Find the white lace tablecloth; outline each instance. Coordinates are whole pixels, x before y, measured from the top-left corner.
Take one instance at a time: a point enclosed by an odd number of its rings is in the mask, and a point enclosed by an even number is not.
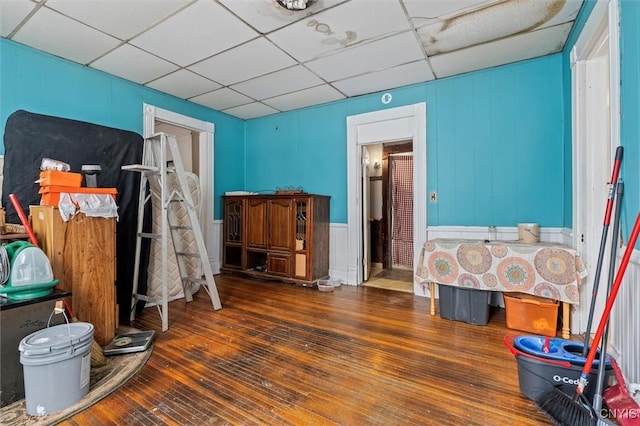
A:
[[[579,255],[572,248],[554,243],[523,243],[516,241],[499,241],[485,242],[477,240],[434,239],[426,242],[423,246],[417,267],[416,278],[418,284],[424,285],[429,282],[492,291],[528,293],[576,305],[579,303],[579,290],[581,281],[586,277],[587,271]]]

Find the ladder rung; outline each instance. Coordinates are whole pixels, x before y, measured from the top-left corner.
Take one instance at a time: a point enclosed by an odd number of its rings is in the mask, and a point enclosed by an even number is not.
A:
[[[139,233],[138,236],[139,237],[143,238],[156,239],[160,239],[162,235],[158,233]]]
[[[206,285],[208,284],[206,279],[191,277],[181,277],[182,280],[194,283],[204,284]]]
[[[200,253],[196,252],[176,252],[176,255],[179,255],[187,257],[198,258],[200,257]]]
[[[156,174],[159,172],[159,168],[155,166],[144,165],[140,164],[130,164],[132,165],[127,165],[121,166],[121,169],[126,171],[130,171],[143,172],[149,174]]]
[[[148,302],[158,303],[158,305],[162,301],[156,298],[150,297],[146,295],[138,294],[134,294],[133,296],[137,299],[141,301]]]
[[[172,225],[168,227],[173,230],[190,230],[194,229],[190,226],[186,225]]]

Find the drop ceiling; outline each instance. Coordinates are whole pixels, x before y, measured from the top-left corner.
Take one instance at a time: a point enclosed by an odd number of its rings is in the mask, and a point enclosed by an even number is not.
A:
[[[5,38],[243,119],[248,119],[423,82],[555,53],[562,50],[583,0],[309,0],[306,10],[294,11],[282,7],[274,0],[0,0],[0,35]]]

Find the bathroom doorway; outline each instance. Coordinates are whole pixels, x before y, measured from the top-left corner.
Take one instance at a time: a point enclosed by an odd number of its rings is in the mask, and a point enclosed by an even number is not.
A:
[[[365,248],[365,253],[370,253],[370,275],[364,277],[363,284],[367,286],[378,287],[413,293],[413,147],[412,140],[379,144],[374,144],[367,147],[368,159],[368,172],[369,186],[362,185],[370,192],[363,195],[363,200],[369,200],[368,214],[361,222],[370,228],[363,233],[371,236],[362,243],[371,245]]]

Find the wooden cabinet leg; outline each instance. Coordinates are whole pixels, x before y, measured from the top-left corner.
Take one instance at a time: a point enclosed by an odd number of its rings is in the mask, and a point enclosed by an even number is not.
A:
[[[562,338],[567,339],[571,338],[570,337],[570,304],[566,302],[562,302],[563,313],[562,314]]]
[[[430,313],[433,317],[435,314],[435,284],[434,282],[430,282]]]

